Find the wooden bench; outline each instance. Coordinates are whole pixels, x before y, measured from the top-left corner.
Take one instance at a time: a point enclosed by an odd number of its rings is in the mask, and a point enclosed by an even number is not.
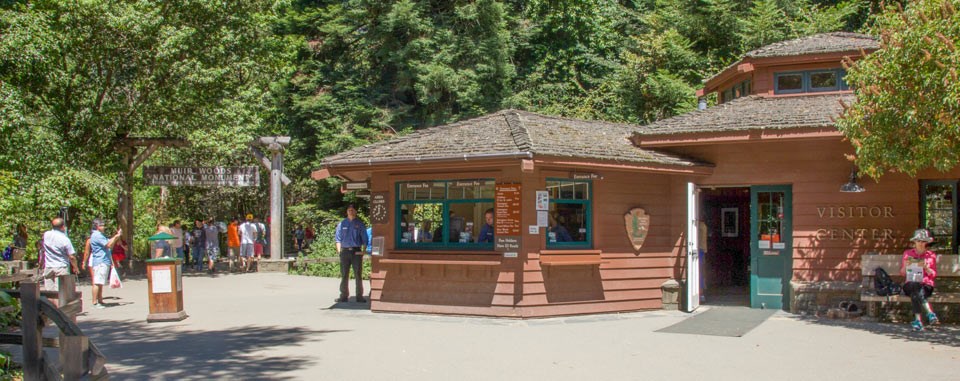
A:
[[[910,303],[910,297],[903,295],[880,296],[876,294],[874,286],[874,273],[876,268],[882,268],[892,277],[894,281],[902,284],[904,279],[899,275],[901,263],[902,254],[894,255],[865,255],[861,257],[861,265],[863,282],[861,288],[860,301],[867,303],[867,314],[872,317],[876,317],[878,309],[883,303]],[[960,255],[938,255],[936,286],[933,295],[927,300],[933,304],[960,304]]]

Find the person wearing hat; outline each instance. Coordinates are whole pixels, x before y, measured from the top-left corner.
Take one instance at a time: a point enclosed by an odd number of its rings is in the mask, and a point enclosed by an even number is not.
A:
[[[246,214],[245,218],[245,222],[240,225],[238,229],[240,237],[240,259],[243,272],[250,272],[250,263],[252,262],[254,254],[254,246],[258,237],[258,230],[257,225],[253,222],[254,218],[252,214]]]
[[[924,330],[920,315],[925,314],[929,325],[939,324],[939,320],[926,299],[932,295],[935,283],[937,264],[937,258],[935,253],[927,249],[927,245],[934,240],[926,229],[917,229],[911,239],[914,247],[904,252],[901,263],[900,275],[906,277],[906,281],[903,286],[903,293],[910,296],[915,319],[910,325],[916,331]]]
[[[109,277],[112,264],[111,259],[111,250],[120,238],[122,229],[118,229],[114,236],[109,239],[103,234],[105,230],[105,224],[102,219],[96,218],[92,223],[92,229],[90,239],[90,262],[92,277],[92,296],[94,308],[100,309],[105,308],[103,300],[103,287],[107,282]]]

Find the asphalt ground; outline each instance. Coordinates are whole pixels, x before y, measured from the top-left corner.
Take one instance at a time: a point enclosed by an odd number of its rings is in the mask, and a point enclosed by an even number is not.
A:
[[[83,286],[85,310],[77,322],[107,356],[112,380],[288,379],[293,380],[571,380],[592,379],[615,380],[865,380],[960,379],[960,327],[948,325],[916,334],[903,324],[807,318],[780,311],[740,338],[654,332],[693,316],[673,310],[526,320],[377,313],[368,311],[369,304],[336,302],[339,280],[272,273],[215,275],[187,274],[183,280],[186,321],[148,324],[146,279],[126,279],[123,288],[106,290],[107,309],[91,309],[88,286]]]

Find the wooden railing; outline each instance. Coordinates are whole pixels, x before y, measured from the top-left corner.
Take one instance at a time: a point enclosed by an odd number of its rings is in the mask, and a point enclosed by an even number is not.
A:
[[[75,279],[73,275],[64,275],[59,277],[59,292],[41,291],[38,283],[33,278],[21,281],[19,290],[4,290],[13,297],[20,299],[22,312],[21,332],[0,334],[0,342],[22,345],[24,380],[109,380],[109,375],[106,366],[106,358],[96,345],[85,336],[75,321],[77,316],[82,310],[82,295],[76,291]],[[59,328],[59,338],[43,338],[42,331],[49,321]],[[43,347],[59,348],[59,362],[49,361],[44,354]],[[50,301],[49,297],[57,297],[57,305]]]

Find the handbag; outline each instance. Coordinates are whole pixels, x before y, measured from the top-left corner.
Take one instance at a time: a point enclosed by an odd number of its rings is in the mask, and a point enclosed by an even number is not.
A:
[[[119,275],[115,267],[116,266],[111,265],[110,275],[109,278],[109,282],[110,288],[122,288],[122,283]]]

